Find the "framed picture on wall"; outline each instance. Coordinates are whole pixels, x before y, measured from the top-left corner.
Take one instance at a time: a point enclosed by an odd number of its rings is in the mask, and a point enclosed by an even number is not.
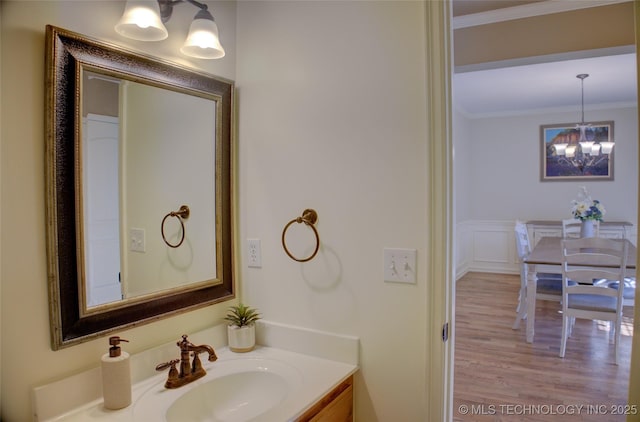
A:
[[[541,181],[599,180],[614,180],[614,121],[602,121],[587,123],[579,126],[575,124],[540,125],[541,159]]]

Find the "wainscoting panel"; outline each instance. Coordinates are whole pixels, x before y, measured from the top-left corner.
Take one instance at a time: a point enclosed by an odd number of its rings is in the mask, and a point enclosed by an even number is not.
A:
[[[472,237],[473,241],[471,251],[472,255],[469,261],[471,266],[470,270],[474,271],[504,273],[518,273],[518,263],[515,259],[515,247],[514,222],[508,221],[475,221],[472,226]]]
[[[488,272],[515,274],[519,273],[519,264],[515,244],[514,225],[516,221],[491,221],[469,220],[458,223],[456,227],[456,278],[460,278],[469,271]]]
[[[484,220],[469,220],[457,223],[455,237],[456,243],[455,247],[456,255],[456,280],[471,271],[515,274],[519,274],[519,261],[516,250],[514,230],[515,221],[511,220],[490,221]],[[635,226],[627,226],[627,232],[621,235],[606,232],[602,234],[607,237],[627,237],[632,243],[637,244],[637,231]],[[532,237],[539,237],[544,230],[541,226],[540,233],[535,233]],[[558,236],[557,230],[553,233],[549,232],[548,235],[554,234]]]

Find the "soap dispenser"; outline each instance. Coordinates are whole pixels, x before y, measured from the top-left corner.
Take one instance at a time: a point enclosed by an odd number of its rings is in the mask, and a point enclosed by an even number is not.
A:
[[[129,341],[113,335],[109,340],[110,347],[108,352],[102,356],[102,381],[104,404],[105,409],[115,410],[124,408],[130,405],[132,400],[131,386],[130,357],[128,353],[121,350],[119,343]]]

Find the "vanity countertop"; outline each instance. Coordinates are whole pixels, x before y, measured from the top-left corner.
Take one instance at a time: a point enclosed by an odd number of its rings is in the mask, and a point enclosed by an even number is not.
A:
[[[280,422],[292,420],[301,414],[330,391],[358,370],[358,365],[335,361],[290,351],[258,345],[253,351],[245,353],[233,353],[226,347],[217,351],[218,358],[216,362],[202,362],[208,372],[206,376],[190,384],[192,387],[209,381],[216,377],[216,366],[238,359],[277,361],[282,362],[298,370],[301,377],[301,385],[293,391],[278,405],[259,417],[260,422]],[[173,390],[165,390],[164,385],[167,375],[166,371],[135,384],[132,389],[132,403],[129,407],[119,410],[108,410],[103,407],[102,399],[95,400],[48,421],[80,422],[95,421],[131,422],[140,420],[141,415],[139,405],[143,397],[156,396],[157,408],[153,410],[154,415],[149,415],[154,421],[158,414],[163,415],[172,403],[171,397],[177,398],[189,389],[189,385]]]

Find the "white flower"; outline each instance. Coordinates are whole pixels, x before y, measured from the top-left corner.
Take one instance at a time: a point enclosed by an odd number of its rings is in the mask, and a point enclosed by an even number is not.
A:
[[[573,217],[582,221],[587,220],[596,220],[601,221],[606,211],[603,205],[597,200],[593,200],[587,192],[586,187],[582,186],[579,191],[577,200],[572,200],[572,208],[571,210]]]

